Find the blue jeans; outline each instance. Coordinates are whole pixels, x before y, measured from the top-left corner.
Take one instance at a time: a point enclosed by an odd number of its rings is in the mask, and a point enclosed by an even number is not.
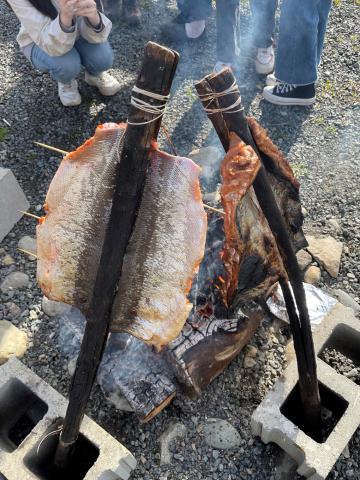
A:
[[[239,27],[239,0],[217,0],[216,3],[217,10],[216,14],[217,32],[217,59],[225,62],[234,63],[236,57],[239,53],[238,49]],[[250,0],[253,19],[254,43],[257,48],[266,48],[273,43],[273,34],[275,26],[275,14],[277,6],[277,0]],[[206,19],[212,12],[211,0],[178,0],[178,7],[181,13],[182,21],[187,22],[198,20]]]
[[[111,68],[113,61],[113,52],[109,43],[105,42],[97,44],[92,44],[88,42],[83,38],[79,38],[72,49],[64,55],[60,56],[51,56],[42,50],[36,45],[33,46],[31,53],[31,61],[34,67],[39,70],[45,72],[49,72],[52,78],[57,81],[63,83],[68,83],[73,79],[77,77],[83,65],[88,73],[95,76]]]
[[[288,0],[283,0],[281,9],[279,37],[275,63],[275,77],[282,82],[297,85],[305,85],[313,83],[317,80],[317,68],[320,62],[328,18],[331,7],[331,0]]]

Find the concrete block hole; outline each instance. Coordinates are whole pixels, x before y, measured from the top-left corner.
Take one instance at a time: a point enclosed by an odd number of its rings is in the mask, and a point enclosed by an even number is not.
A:
[[[345,412],[349,404],[346,400],[324,385],[319,382],[319,388],[321,400],[323,428],[319,438],[315,437],[313,432],[304,421],[305,417],[300,398],[300,392],[298,382],[297,383],[283,404],[280,409],[281,413],[286,417],[306,434],[318,443],[324,443],[327,439]]]
[[[41,441],[32,448],[29,453],[25,456],[24,461],[25,466],[41,480],[62,480],[67,479],[76,480],[80,480],[84,479],[87,473],[94,464],[99,455],[99,449],[82,434],[79,435],[69,466],[65,469],[58,469],[54,464],[54,458],[59,435],[57,434],[46,438],[42,443],[38,451],[38,446]],[[54,431],[62,424],[63,418],[57,418],[44,434],[42,438]]]
[[[44,416],[48,409],[48,405],[42,400],[24,384],[16,378],[11,378],[0,390],[0,448],[9,453],[15,450],[31,432],[38,423]]]
[[[319,352],[318,357],[341,374],[346,376],[356,384],[360,385],[360,332],[344,324],[338,324]],[[356,373],[355,369],[359,370]]]

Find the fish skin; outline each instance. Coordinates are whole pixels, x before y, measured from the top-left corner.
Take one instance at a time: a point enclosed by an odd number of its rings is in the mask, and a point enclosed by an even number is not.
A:
[[[207,225],[207,218],[202,202],[199,181],[200,168],[189,159],[169,155],[159,151],[151,151],[150,166],[135,227],[125,255],[119,287],[113,306],[110,330],[114,332],[127,332],[147,343],[153,345],[159,350],[177,337],[192,309],[192,305],[187,299],[194,275],[203,257],[204,253]]]
[[[45,206],[47,214],[37,227],[38,260],[37,269],[37,278],[42,291],[49,299],[74,305],[80,309],[83,313],[87,312],[92,294],[101,254],[107,224],[109,217],[114,187],[115,170],[120,158],[123,135],[125,131],[125,124],[103,124],[97,128],[94,136],[73,152],[69,153],[62,161],[50,185],[46,198]]]

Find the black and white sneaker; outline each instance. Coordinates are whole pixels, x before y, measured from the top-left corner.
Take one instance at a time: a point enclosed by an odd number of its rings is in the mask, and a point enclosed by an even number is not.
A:
[[[302,86],[298,86],[284,83],[279,83],[274,86],[266,86],[263,91],[263,98],[268,101],[274,104],[279,105],[291,105],[306,106],[311,105],[315,102],[316,98],[315,93],[315,84],[310,84]]]

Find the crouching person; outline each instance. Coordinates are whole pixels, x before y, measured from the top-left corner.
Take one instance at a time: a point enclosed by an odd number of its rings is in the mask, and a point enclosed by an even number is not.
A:
[[[74,106],[82,103],[76,79],[83,65],[85,69],[85,81],[90,85],[97,87],[102,95],[114,95],[120,88],[119,82],[106,71],[113,65],[113,51],[107,39],[112,27],[111,21],[101,12],[102,8],[97,6],[95,0],[7,0],[21,23],[21,28],[17,38],[21,50],[37,70],[48,72],[53,79],[58,82],[58,89],[60,100],[64,106]]]

